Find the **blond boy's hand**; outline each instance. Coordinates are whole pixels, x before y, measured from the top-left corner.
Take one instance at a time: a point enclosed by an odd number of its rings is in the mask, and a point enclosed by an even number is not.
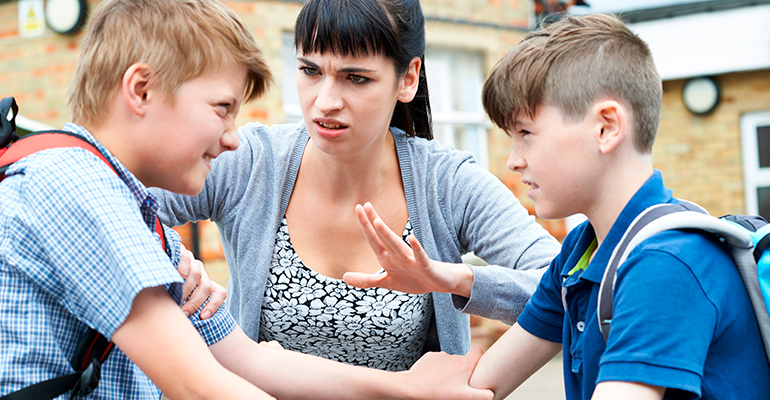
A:
[[[483,353],[481,347],[475,346],[464,356],[450,354],[442,352],[429,352],[422,356],[412,367],[409,371],[399,372],[409,375],[408,379],[413,381],[412,386],[416,391],[414,398],[440,399],[492,400],[495,395],[492,391],[484,389],[476,389],[469,386],[470,377]]]
[[[408,293],[418,294],[432,292],[445,292],[470,297],[473,280],[473,272],[469,266],[435,261],[430,259],[418,241],[414,236],[409,236],[409,246],[381,220],[371,203],[367,203],[363,206],[357,204],[356,213],[361,227],[381,266],[385,272],[380,274],[369,274],[349,272],[342,277],[347,284],[363,288],[382,287]]]
[[[193,254],[182,245],[180,259],[177,268],[178,273],[185,279],[183,287],[183,294],[182,298],[186,299],[181,308],[184,313],[188,317],[200,308],[208,298],[208,303],[201,309],[200,316],[200,320],[204,320],[212,316],[224,302],[227,296],[227,290],[223,287],[210,279],[204,267],[202,262],[194,258]]]

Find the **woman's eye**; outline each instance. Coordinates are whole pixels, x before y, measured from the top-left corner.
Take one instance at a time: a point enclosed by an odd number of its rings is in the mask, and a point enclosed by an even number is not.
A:
[[[369,78],[367,78],[363,76],[351,74],[349,77],[352,82],[356,84],[364,84],[369,82]]]

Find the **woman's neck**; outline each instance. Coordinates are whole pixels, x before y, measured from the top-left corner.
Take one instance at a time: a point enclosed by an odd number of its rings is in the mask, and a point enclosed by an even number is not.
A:
[[[302,180],[303,184],[313,186],[313,192],[341,203],[361,203],[374,197],[385,188],[391,187],[397,179],[400,185],[401,179],[400,168],[394,140],[389,132],[381,140],[354,154],[343,156],[324,153],[310,140],[304,151],[302,162],[300,167],[298,180]]]

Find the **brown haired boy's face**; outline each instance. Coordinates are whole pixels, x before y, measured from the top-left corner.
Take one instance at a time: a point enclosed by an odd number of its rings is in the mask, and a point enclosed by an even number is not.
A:
[[[519,113],[510,130],[513,146],[506,165],[510,170],[520,173],[522,182],[532,188],[526,194],[534,201],[538,216],[545,219],[563,218],[578,213],[585,212],[584,207],[591,205],[589,196],[593,195],[591,188],[591,178],[601,167],[591,155],[597,152],[593,132],[598,126],[588,117],[578,122],[565,121],[557,108],[549,105],[541,105],[534,120]]]
[[[211,168],[210,161],[224,152],[237,149],[238,143],[235,120],[241,104],[246,83],[246,69],[241,66],[227,66],[215,72],[186,81],[177,92],[173,103],[167,98],[157,101],[151,112],[156,125],[156,139],[146,150],[144,176],[137,175],[146,184],[163,188],[178,193],[195,195],[199,193]]]

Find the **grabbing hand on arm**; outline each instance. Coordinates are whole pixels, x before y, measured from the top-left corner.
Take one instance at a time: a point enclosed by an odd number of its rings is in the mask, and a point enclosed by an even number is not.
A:
[[[194,258],[193,253],[186,249],[184,245],[180,245],[181,249],[180,260],[177,266],[177,271],[184,280],[182,299],[187,299],[184,303],[181,308],[184,314],[188,317],[194,313],[206,302],[199,315],[201,320],[211,317],[224,302],[227,296],[227,290],[217,283],[211,280],[206,271],[202,262]]]
[[[451,293],[470,298],[473,281],[473,272],[468,265],[440,262],[431,260],[415,237],[409,236],[409,246],[381,220],[374,208],[369,202],[362,206],[356,205],[356,213],[365,236],[376,255],[381,266],[385,272],[381,274],[369,274],[349,272],[342,277],[347,284],[363,288],[382,287],[408,293],[419,294],[431,292],[440,292]]]
[[[493,395],[490,391],[471,388],[468,384],[470,376],[481,354],[480,348],[474,348],[466,356],[452,355],[445,353],[426,353],[409,371],[391,372],[349,365],[310,355],[282,349],[278,346],[254,342],[237,327],[231,334],[209,347],[215,357],[227,368],[280,399],[340,399],[430,399],[491,400]]]
[[[253,385],[224,368],[213,356],[198,333],[183,315],[169,294],[161,287],[152,287],[140,291],[135,297],[130,313],[122,325],[116,330],[111,339],[122,352],[132,361],[171,399],[267,399],[271,397]]]

